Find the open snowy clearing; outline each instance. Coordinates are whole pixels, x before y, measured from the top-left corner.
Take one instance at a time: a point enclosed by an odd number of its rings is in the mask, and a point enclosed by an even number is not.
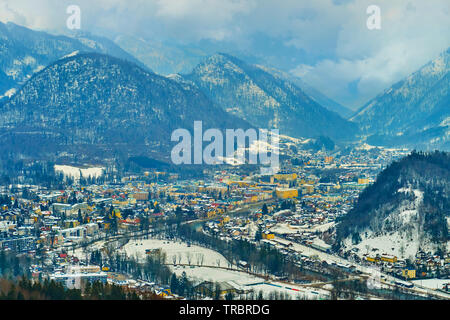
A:
[[[206,267],[173,266],[170,267],[178,276],[185,272],[188,278],[199,282],[203,281],[226,282],[233,282],[241,286],[258,283],[264,281],[264,279],[253,276],[241,271],[227,270],[218,268]]]
[[[81,175],[85,178],[90,177],[100,177],[103,173],[104,168],[100,167],[82,168],[64,165],[56,165],[54,166],[55,172],[62,172],[64,176],[69,177],[71,177],[77,180],[80,179],[80,173],[81,171]]]
[[[189,264],[189,258],[192,264],[199,264],[211,266],[218,266],[218,260],[221,267],[228,267],[229,265],[228,261],[219,253],[209,249],[194,245],[188,246],[186,243],[166,240],[152,239],[146,240],[132,240],[127,244],[123,248],[128,256],[137,256],[141,259],[145,259],[147,249],[161,249],[166,255],[166,263],[171,263],[171,265],[176,257],[176,264]]]
[[[416,280],[410,281],[417,285],[432,289],[442,289],[442,286],[447,283],[450,283],[450,279],[427,279],[423,280]]]
[[[394,233],[390,235],[386,235],[370,238],[363,238],[359,244],[354,246],[359,249],[361,253],[367,253],[367,251],[371,252],[372,249],[378,249],[377,253],[382,254],[382,253],[391,254],[401,258],[404,257],[414,257],[416,253],[419,249],[419,243],[415,242],[411,242],[406,239],[397,233]]]
[[[244,272],[231,270],[227,270],[215,268],[201,267],[175,266],[171,266],[171,269],[180,277],[184,271],[187,277],[196,283],[199,283],[203,281],[222,282],[226,282],[229,284],[246,292],[253,290],[255,295],[258,295],[261,290],[265,299],[268,299],[270,294],[276,292],[279,294],[289,295],[291,299],[310,299],[308,300],[322,299],[327,297],[327,291],[323,290],[314,290],[300,286],[294,285],[289,285],[278,282],[267,282],[262,278],[250,275]]]
[[[312,290],[299,286],[273,282],[267,284],[263,278],[254,276],[242,271],[221,269],[229,267],[228,261],[219,253],[213,250],[194,245],[189,246],[183,242],[153,239],[147,240],[132,240],[122,248],[128,256],[136,256],[140,259],[145,259],[147,249],[160,249],[167,254],[166,260],[171,270],[180,276],[185,272],[188,278],[197,283],[204,281],[221,282],[226,282],[245,291],[252,290],[257,294],[262,291],[265,298],[268,298],[270,293],[274,291],[290,295],[291,299],[317,299],[324,298],[328,292],[321,290]],[[187,254],[191,254],[191,264],[197,264],[202,254],[203,256],[203,266],[183,266],[178,264],[188,264]],[[176,257],[176,265],[172,265],[174,257]],[[217,268],[218,264],[221,268]]]

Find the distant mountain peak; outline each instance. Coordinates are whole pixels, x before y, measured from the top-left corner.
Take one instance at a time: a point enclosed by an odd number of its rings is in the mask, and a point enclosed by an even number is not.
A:
[[[0,120],[1,143],[4,148],[13,148],[15,152],[35,155],[40,152],[47,154],[56,154],[60,151],[69,152],[91,157],[96,156],[101,160],[101,155],[118,151],[131,155],[148,154],[168,160],[170,154],[171,134],[175,129],[184,128],[191,131],[195,121],[203,121],[205,128],[248,128],[250,124],[229,114],[213,105],[205,95],[193,86],[183,85],[177,82],[150,72],[129,61],[103,54],[90,52],[68,56],[51,64],[31,77],[14,96],[1,107]],[[20,144],[12,143],[24,138]]]
[[[141,65],[141,67],[146,68],[143,64],[109,40],[101,37],[91,36],[83,32],[83,38],[78,39],[62,35],[54,35],[41,31],[35,31],[25,27],[9,22],[5,24],[0,22],[0,95],[13,88],[17,88],[30,78],[33,74],[41,70],[51,63],[69,54],[76,52],[100,52],[121,58]]]
[[[450,77],[449,73],[450,65],[450,49],[447,49],[436,58],[402,80],[396,83],[363,106],[350,120],[360,124],[363,133],[369,136],[373,136],[371,143],[386,144],[407,145],[422,149],[448,148],[450,132],[450,128],[444,130],[441,125],[450,115]]]
[[[281,134],[297,137],[329,136],[335,139],[347,139],[353,136],[356,131],[356,126],[343,119],[339,115],[324,108],[306,94],[302,89],[286,79],[273,74],[256,65],[249,64],[237,58],[225,53],[218,53],[207,58],[195,67],[192,72],[183,77],[193,82],[218,106],[229,112],[238,116],[261,128],[279,128]]]

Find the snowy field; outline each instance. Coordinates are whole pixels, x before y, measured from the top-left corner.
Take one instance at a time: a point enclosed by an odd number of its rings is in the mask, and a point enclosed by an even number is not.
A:
[[[178,265],[181,258],[181,264],[188,264],[187,254],[191,254],[191,264],[197,264],[200,255],[203,255],[203,267],[192,266],[170,265],[169,267],[180,277],[184,271],[188,278],[197,283],[204,281],[223,282],[228,282],[238,288],[245,290],[253,290],[257,295],[261,290],[265,298],[268,298],[269,294],[274,291],[290,295],[290,299],[318,299],[326,297],[327,291],[321,290],[313,290],[305,288],[301,286],[289,285],[275,282],[269,283],[264,283],[265,279],[250,275],[242,271],[234,270],[228,270],[217,268],[219,262],[220,267],[229,267],[229,263],[222,255],[215,251],[194,245],[188,247],[186,243],[166,240],[152,239],[147,240],[132,240],[122,248],[128,256],[136,256],[140,259],[145,259],[145,249],[160,249],[167,254],[166,262],[173,265],[173,257],[176,257],[176,262]]]
[[[188,246],[186,243],[166,240],[152,239],[146,240],[132,240],[127,244],[123,248],[128,256],[136,256],[141,259],[145,259],[145,251],[148,249],[160,249],[166,253],[166,263],[173,263],[173,259],[176,259],[176,264],[189,264],[189,256],[191,260],[191,264],[200,264],[210,266],[217,266],[219,262],[221,267],[228,267],[229,263],[222,255],[215,251],[195,245]],[[203,258],[203,263],[200,262]]]
[[[263,281],[263,279],[248,274],[244,272],[221,269],[217,268],[201,267],[177,266],[171,266],[171,268],[178,276],[185,272],[188,278],[197,282],[205,281],[226,282],[231,282],[236,284],[242,286],[259,283]]]
[[[62,172],[64,176],[69,177],[71,177],[77,180],[80,178],[80,171],[82,175],[82,176],[86,178],[90,176],[91,177],[98,177],[102,175],[103,173],[104,168],[100,167],[82,168],[64,165],[56,165],[54,166],[55,172]]]
[[[406,239],[402,239],[402,236],[397,232],[390,235],[385,235],[371,238],[370,235],[368,238],[362,237],[362,241],[357,245],[353,246],[358,248],[360,253],[367,253],[367,251],[371,252],[371,249],[375,248],[378,249],[377,253],[382,254],[382,253],[391,254],[401,258],[404,257],[414,257],[419,248],[419,243],[415,242],[410,242]]]
[[[276,245],[280,243],[284,244],[288,244],[292,243],[292,249],[299,253],[303,255],[311,258],[315,256],[321,260],[325,260],[329,263],[335,262],[336,263],[346,264],[349,262],[337,256],[332,255],[316,249],[297,243],[284,239],[277,237],[276,236],[274,240],[265,241],[272,243]]]
[[[442,289],[443,284],[450,283],[450,279],[428,279],[424,280],[416,280],[410,281],[413,283],[417,285],[432,289]]]
[[[292,226],[288,224],[284,223],[279,223],[270,229],[271,232],[274,232],[280,234],[294,234],[301,231],[301,229],[300,228],[296,226]]]
[[[288,295],[292,300],[301,299],[315,300],[327,298],[328,291],[317,289],[311,289],[295,285],[289,285],[277,282],[266,282],[263,278],[255,277],[244,272],[204,267],[172,266],[171,269],[180,277],[184,271],[186,273],[187,277],[196,283],[199,283],[203,281],[222,282],[227,282],[235,287],[245,291],[253,290],[255,295],[258,295],[260,291],[262,291],[264,298],[268,299],[270,294],[276,292],[280,294]]]

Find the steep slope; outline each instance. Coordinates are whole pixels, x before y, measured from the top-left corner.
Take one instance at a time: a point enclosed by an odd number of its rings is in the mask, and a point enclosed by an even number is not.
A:
[[[80,40],[65,36],[57,36],[42,32],[35,31],[12,23],[4,24],[0,22],[0,96],[12,88],[20,86],[34,74],[53,62],[75,52],[98,52],[107,54],[136,63],[139,63],[136,59],[109,40],[83,34],[78,35]]]
[[[260,67],[248,64],[234,57],[224,54],[216,54],[197,66],[185,79],[192,81],[203,91],[219,106],[225,110],[242,118],[254,125],[263,128],[278,128],[282,134],[299,137],[329,136],[334,139],[351,139],[357,130],[355,125],[343,119],[337,114],[326,109],[309,97],[297,86],[281,77],[268,73]]]
[[[450,53],[450,47],[436,59],[427,64],[419,70],[393,86],[369,102],[354,115],[351,120],[358,123],[365,134],[374,135],[371,142],[382,144],[397,144],[412,145],[417,147],[430,149],[448,146],[450,138],[450,95],[449,91],[450,83],[449,69]]]
[[[348,248],[357,247],[365,253],[367,249],[378,249],[380,253],[394,254],[405,258],[416,253],[420,248],[424,250],[436,250],[445,246],[450,239],[448,231],[450,219],[450,153],[436,152],[430,154],[413,152],[412,154],[392,164],[379,174],[375,183],[364,190],[361,194],[354,208],[342,219],[337,228],[337,241],[342,243]]]
[[[100,153],[116,149],[129,154],[147,154],[154,152],[160,157],[167,159],[172,131],[178,128],[192,129],[195,120],[202,120],[204,128],[248,128],[247,123],[215,107],[205,95],[191,86],[183,86],[174,81],[149,72],[132,63],[105,55],[92,53],[71,56],[58,61],[35,75],[5,104],[0,109],[0,135],[4,146],[29,154],[37,152],[71,152],[75,154]]]
[[[345,107],[333,100],[328,97],[321,92],[310,85],[298,77],[285,72],[274,68],[270,68],[258,65],[261,68],[275,76],[284,78],[284,79],[293,83],[298,87],[302,89],[307,95],[319,104],[329,110],[338,114],[345,119],[349,117],[354,114],[354,111]]]

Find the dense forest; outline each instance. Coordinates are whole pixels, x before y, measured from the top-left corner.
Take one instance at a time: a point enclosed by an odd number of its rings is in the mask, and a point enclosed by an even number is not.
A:
[[[17,281],[5,279],[0,279],[0,300],[140,300],[139,296],[134,292],[126,292],[121,286],[106,284],[99,282],[90,283],[88,281],[83,289],[66,289],[63,284],[45,279],[44,281],[33,281],[23,277]]]

